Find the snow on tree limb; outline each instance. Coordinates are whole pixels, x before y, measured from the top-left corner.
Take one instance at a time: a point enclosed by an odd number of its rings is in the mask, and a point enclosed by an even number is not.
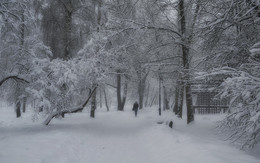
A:
[[[5,78],[0,81],[0,86],[6,81],[10,79],[12,79],[18,82],[30,83],[28,81],[24,79],[17,76],[9,76]]]
[[[48,116],[46,120],[44,122],[45,125],[48,125],[51,121],[52,119],[58,115],[64,115],[68,113],[74,113],[81,112],[88,103],[90,99],[96,90],[97,88],[96,86],[88,97],[87,99],[81,107],[79,107],[69,110],[63,110],[54,112]]]

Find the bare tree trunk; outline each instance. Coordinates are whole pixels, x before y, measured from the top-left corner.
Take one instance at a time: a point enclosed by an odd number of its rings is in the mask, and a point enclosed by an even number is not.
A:
[[[16,105],[16,116],[18,119],[21,115],[21,109],[20,111],[21,104],[19,100],[17,100]]]
[[[20,55],[23,56],[24,54],[24,48],[25,32],[25,18],[24,11],[22,8],[21,14],[22,12],[21,19],[21,23],[19,27],[20,33]],[[17,83],[16,92],[16,116],[17,118],[21,116],[21,104],[20,99],[21,101],[20,97],[22,92],[22,85],[19,83]]]
[[[187,110],[187,124],[188,124],[194,121],[194,113],[192,103],[192,95],[191,88],[190,84],[187,84],[185,88],[186,92],[186,96]]]
[[[169,102],[166,90],[165,86],[163,86],[164,96],[164,110],[169,110]]]
[[[122,105],[121,98],[121,76],[120,71],[118,71],[117,78],[117,98],[118,106],[117,110],[120,111],[122,111],[122,108],[121,103]]]
[[[179,96],[178,107],[177,116],[180,118],[182,118],[183,105],[184,93],[184,87],[182,83],[181,81],[181,83],[179,92]]]
[[[159,114],[161,117],[161,77],[159,74]]]
[[[173,99],[172,102],[170,106],[171,109],[174,110],[175,101]]]
[[[106,94],[105,88],[103,90],[104,92],[105,104],[106,106],[108,112],[109,110],[109,108]]]
[[[179,86],[178,81],[176,85],[175,96],[175,102],[174,106],[173,111],[175,114],[176,116],[178,114],[178,110],[179,102],[178,104],[179,100],[179,88],[180,90]]]
[[[97,94],[95,90],[93,94],[92,93],[92,97],[91,100],[92,98],[91,105],[90,117],[94,118],[95,117],[96,103],[96,94]]]
[[[123,97],[121,97],[121,76],[120,71],[118,71],[117,78],[117,93],[118,109],[116,110],[120,111],[124,111],[124,106],[126,101],[127,93],[128,86],[127,81],[127,79],[125,79],[124,87],[123,88]]]
[[[101,12],[102,0],[98,0],[97,3],[98,4],[97,9],[98,10],[97,17],[97,26],[98,24],[97,31],[99,32],[101,25]]]
[[[22,15],[21,16],[22,20],[20,21],[22,21],[20,27],[20,46],[21,54],[23,54],[24,45],[25,33],[25,18],[24,11],[22,11]]]
[[[140,102],[139,108],[142,109],[143,107],[144,97],[146,81],[147,75],[148,77],[149,72],[147,72],[144,76],[139,79],[141,79],[140,82],[139,92],[140,90],[139,95],[139,104]]]
[[[150,83],[148,83],[146,94],[146,96],[145,107],[149,106],[148,105],[148,102],[150,90]]]
[[[150,107],[153,106],[154,102],[158,95],[158,92],[156,90],[155,94],[150,103]]]
[[[99,102],[100,100],[100,108],[102,108],[102,88],[100,87],[99,91],[100,97]]]
[[[124,109],[125,104],[126,100],[127,94],[128,85],[126,79],[125,81],[123,91],[123,95],[122,104],[121,105],[123,111]]]
[[[138,84],[138,88],[139,100],[139,109],[142,109],[143,108],[143,104],[144,92],[144,84],[142,82],[144,81],[140,80]]]
[[[95,91],[92,96],[91,106],[90,117],[94,118],[95,116],[95,112],[97,105],[96,97],[97,95],[97,91]],[[100,11],[101,7],[101,0],[98,1],[97,12],[97,32],[99,32],[100,25],[101,15],[101,9]],[[101,99],[101,90],[100,93],[100,105],[102,108]],[[96,85],[95,83],[93,88],[96,88],[97,87],[97,83]],[[98,48],[97,50],[99,50]]]
[[[186,44],[190,41],[184,36],[187,35],[186,26],[185,13],[184,0],[179,0],[179,5],[180,23],[181,33],[183,36],[184,37],[183,40],[184,43],[181,45],[182,49],[183,63],[185,76],[184,79],[186,81],[185,85],[186,95],[187,115],[187,124],[188,124],[193,121],[194,121],[194,117],[192,107],[192,99],[191,90],[189,82],[190,82],[189,79],[190,74],[189,69],[189,49]],[[184,99],[183,97],[182,101]]]
[[[63,4],[65,9],[65,38],[64,36],[65,47],[64,58],[67,60],[71,58],[72,57],[70,53],[71,45],[71,41],[72,25],[72,13],[73,15],[72,8],[72,3],[73,2],[69,1],[65,4],[65,3]]]
[[[23,100],[23,104],[22,111],[25,112],[26,111],[26,107],[27,97],[24,97]]]

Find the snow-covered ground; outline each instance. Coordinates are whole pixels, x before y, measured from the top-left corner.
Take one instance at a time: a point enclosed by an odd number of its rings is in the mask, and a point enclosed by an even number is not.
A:
[[[135,118],[130,106],[125,112],[112,111],[108,112],[101,110],[97,110],[95,119],[91,119],[88,112],[66,115],[66,118],[61,120],[55,119],[51,122],[50,126],[45,126],[40,123],[43,121],[32,122],[32,118],[30,113],[24,114],[22,118],[17,119],[12,109],[7,107],[2,107],[0,110],[0,163],[170,163],[174,162],[179,163],[259,163],[260,159],[234,147],[227,142],[221,140],[214,129],[214,124],[221,116],[204,115],[196,116],[196,120],[194,124],[186,126],[185,121],[173,117],[171,112],[163,112],[162,118],[158,116],[156,108],[147,108],[139,112],[138,118]],[[173,119],[174,123],[173,130],[164,124],[157,124],[158,121],[165,121]]]

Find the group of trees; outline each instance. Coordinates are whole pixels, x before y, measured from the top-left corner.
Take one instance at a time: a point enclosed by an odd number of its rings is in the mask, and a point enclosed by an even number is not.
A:
[[[179,118],[183,116],[183,106],[187,106],[187,124],[191,123],[194,119],[192,104],[192,84],[198,79],[206,81],[217,80],[223,83],[216,88],[221,89],[218,98],[231,98],[228,118],[223,121],[221,127],[233,132],[231,138],[235,140],[242,138],[246,140],[244,145],[251,147],[260,140],[259,78],[259,41],[260,3],[256,0],[160,0],[22,0],[1,0],[0,5],[0,89],[2,98],[16,104],[17,116],[21,106],[25,112],[25,104],[32,103],[37,112],[43,112],[50,115],[44,124],[49,124],[52,118],[69,113],[81,111],[91,100],[91,117],[94,117],[98,99],[102,100],[103,95],[107,110],[109,110],[108,90],[114,90],[118,110],[123,111],[126,102],[130,95],[137,96],[141,109],[145,106],[152,105],[159,96],[159,108],[172,109]],[[158,88],[158,92],[154,87]]]
[[[221,91],[218,95],[218,98],[230,99],[228,115],[220,124],[219,127],[222,131],[226,131],[230,133],[230,139],[233,141],[242,140],[242,148],[253,148],[260,140],[260,113],[259,115],[260,110],[259,106],[260,100],[259,88],[260,84],[259,75],[260,54],[259,43],[260,35],[258,34],[260,31],[260,5],[259,1],[249,0],[239,0],[235,1],[226,1],[228,2],[217,1],[211,4],[206,13],[210,13],[215,17],[203,27],[206,38],[204,42],[205,47],[201,51],[207,53],[203,59],[206,71],[200,73],[199,77],[206,80],[220,80],[222,84],[220,86]]]
[[[223,89],[222,94],[223,98],[229,97],[231,99],[230,104],[230,115],[225,119],[221,125],[222,129],[228,129],[232,131],[232,135],[229,137],[233,140],[244,140],[243,148],[247,147],[251,148],[259,142],[260,138],[259,121],[260,123],[259,106],[260,101],[259,94],[259,88],[260,84],[259,79],[259,69],[260,57],[259,40],[260,36],[258,35],[260,28],[260,18],[259,1],[239,1],[231,5],[237,14],[236,18],[232,18],[232,13],[226,12],[227,19],[231,19],[229,28],[233,28],[233,31],[236,32],[232,39],[232,43],[230,44],[230,48],[235,48],[225,56],[233,58],[229,63],[221,68],[218,72],[227,71],[223,74],[228,75],[222,84]],[[223,42],[227,42],[225,39]]]

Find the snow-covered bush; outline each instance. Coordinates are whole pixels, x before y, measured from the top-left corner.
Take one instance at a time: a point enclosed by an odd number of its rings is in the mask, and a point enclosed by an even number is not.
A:
[[[229,109],[229,113],[224,120],[220,122],[219,128],[223,131],[231,132],[229,139],[233,141],[238,141],[242,142],[242,148],[253,148],[260,140],[260,72],[260,61],[258,56],[260,55],[260,49],[256,47],[260,44],[258,43],[252,47],[250,51],[252,54],[250,59],[248,63],[244,63],[238,69],[226,68],[225,72],[231,76],[224,81],[221,86],[223,89],[221,93],[222,98],[231,98]]]
[[[229,139],[233,142],[239,142],[243,148],[253,148],[260,140],[260,72],[260,59],[259,57],[260,53],[260,49],[258,48],[260,43],[255,43],[249,51],[251,52],[249,59],[242,64],[238,68],[225,67],[217,68],[213,69],[208,72],[200,72],[196,78],[197,79],[210,80],[214,80],[215,78],[223,80],[223,81],[219,88],[221,90],[218,95],[218,98],[226,99],[230,99],[228,114],[223,120],[219,122],[219,127],[220,132],[229,133]]]
[[[88,92],[87,90],[92,90],[93,84],[98,85],[103,84],[107,76],[108,70],[113,61],[112,56],[108,50],[104,50],[106,41],[101,37],[97,34],[90,39],[83,49],[78,52],[77,56],[73,58],[68,60],[60,59],[49,60],[48,58],[43,58],[41,59],[37,58],[33,61],[33,65],[34,69],[31,73],[33,81],[27,89],[28,92],[33,96],[36,101],[36,110],[42,107],[46,114],[56,111],[69,110],[74,108],[74,106],[82,105],[82,100],[86,100]]]

